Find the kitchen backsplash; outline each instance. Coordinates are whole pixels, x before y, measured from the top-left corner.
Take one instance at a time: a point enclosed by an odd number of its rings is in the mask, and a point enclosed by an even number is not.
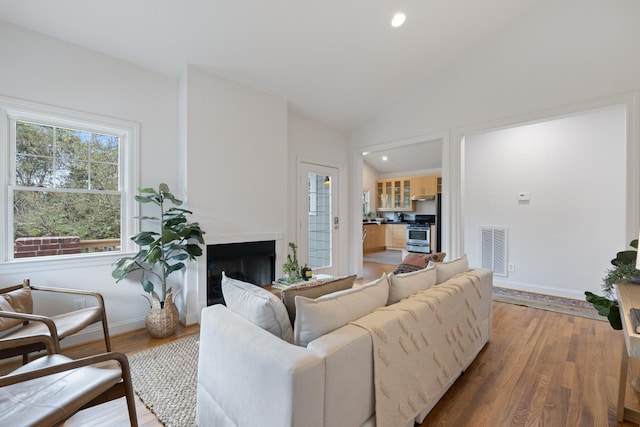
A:
[[[412,221],[415,214],[436,214],[436,210],[437,208],[435,199],[432,201],[420,201],[416,202],[416,210],[411,212],[404,212],[404,217],[405,221]],[[377,217],[385,218],[389,221],[395,221],[396,217],[395,212],[377,212]]]

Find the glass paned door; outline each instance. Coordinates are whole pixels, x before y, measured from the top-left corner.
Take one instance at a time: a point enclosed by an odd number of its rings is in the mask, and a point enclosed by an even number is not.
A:
[[[333,168],[306,163],[302,163],[300,185],[304,188],[305,196],[300,198],[307,204],[302,211],[299,251],[302,263],[306,262],[315,274],[321,273],[326,274],[338,274],[336,259],[338,246],[337,241],[340,224],[337,214],[337,170]]]

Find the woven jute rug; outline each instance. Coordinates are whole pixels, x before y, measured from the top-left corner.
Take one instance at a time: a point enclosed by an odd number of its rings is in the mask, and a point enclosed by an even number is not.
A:
[[[192,335],[167,344],[127,356],[131,367],[131,373],[134,390],[143,402],[158,418],[166,427],[182,427],[195,426],[197,370],[199,351],[199,335]]]

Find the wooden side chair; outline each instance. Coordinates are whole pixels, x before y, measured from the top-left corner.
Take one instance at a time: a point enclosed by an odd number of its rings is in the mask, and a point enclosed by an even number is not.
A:
[[[32,426],[58,426],[82,409],[125,396],[131,426],[137,427],[138,423],[128,361],[127,357],[122,353],[110,352],[75,360],[54,352],[55,342],[48,334],[11,339],[6,339],[0,342],[0,351],[11,347],[38,344],[47,349],[47,355],[36,359],[8,374],[0,377],[0,425],[7,426],[27,425]]]
[[[102,323],[106,350],[110,353],[111,347],[103,297],[99,293],[81,290],[35,286],[31,285],[29,279],[25,279],[22,284],[0,289],[0,331],[7,331],[0,336],[0,341],[40,335],[49,335],[52,339],[55,353],[60,353],[59,341],[82,330],[91,324],[101,321]],[[97,301],[97,305],[53,316],[44,316],[33,313],[32,291],[79,295],[93,298]],[[0,351],[0,359],[23,355],[23,364],[27,363],[29,353],[45,349],[43,342],[37,342],[7,347]]]

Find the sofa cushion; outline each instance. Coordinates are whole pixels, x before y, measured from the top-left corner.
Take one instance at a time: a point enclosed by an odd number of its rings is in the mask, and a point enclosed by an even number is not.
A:
[[[31,294],[31,287],[24,285],[19,289],[4,293],[0,295],[0,311],[6,311],[18,313],[29,314],[33,314],[33,304]],[[14,326],[21,324],[23,320],[8,318],[0,318],[0,331],[6,330]]]
[[[223,271],[221,285],[224,299],[227,307],[238,314],[255,324],[288,342],[293,342],[293,330],[284,304],[275,295],[259,286],[249,283],[227,277]]]
[[[419,291],[427,289],[436,284],[437,276],[435,265],[431,264],[426,268],[408,273],[398,274],[392,273],[388,275],[389,287],[389,295],[387,305],[393,304]]]
[[[437,275],[437,284],[443,283],[451,277],[456,274],[467,272],[469,269],[467,255],[465,254],[460,257],[452,261],[436,263],[434,264],[436,269]]]
[[[295,296],[301,296],[314,299],[327,294],[351,288],[353,285],[357,276],[355,275],[351,275],[324,282],[317,283],[309,285],[296,285],[282,290],[282,299],[287,310],[291,324],[294,324],[296,314],[295,301]]]
[[[361,317],[386,304],[389,288],[385,272],[379,279],[363,285],[325,295],[315,299],[299,296],[295,297],[296,313],[294,332],[294,344],[307,347],[308,343],[323,335],[346,325],[350,322]]]
[[[419,270],[427,267],[429,261],[442,262],[446,255],[443,251],[439,253],[432,253],[428,254],[416,253],[409,253],[406,255],[393,273],[396,274],[400,274],[407,273]]]

